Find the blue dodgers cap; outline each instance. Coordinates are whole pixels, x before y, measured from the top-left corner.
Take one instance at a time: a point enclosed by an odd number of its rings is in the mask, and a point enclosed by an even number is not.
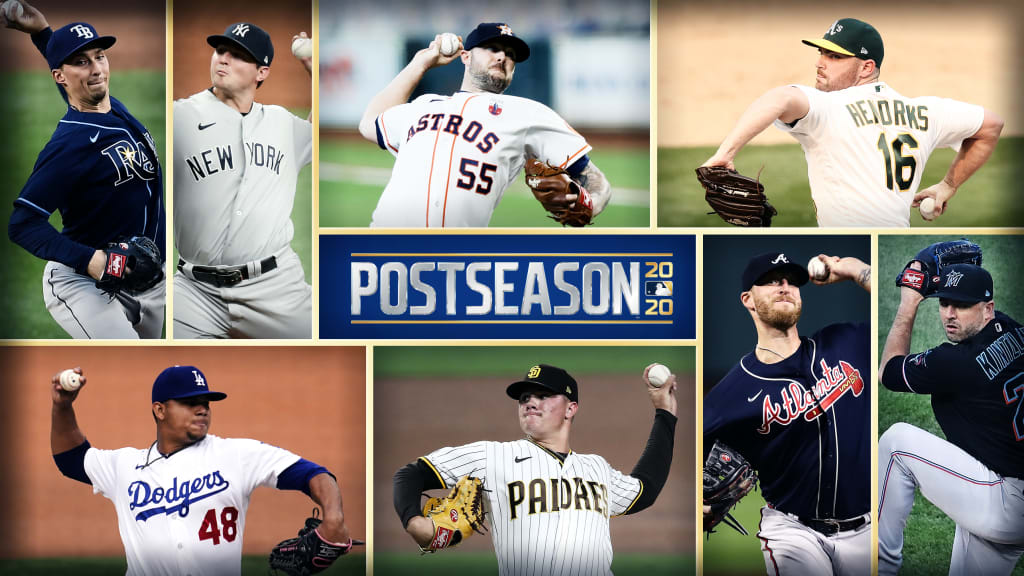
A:
[[[86,22],[74,22],[54,31],[46,46],[46,58],[51,70],[59,68],[70,56],[83,50],[96,47],[104,49],[110,48],[117,40],[112,36],[99,36],[95,28]]]
[[[167,368],[159,374],[153,385],[152,396],[152,402],[164,402],[170,399],[179,399],[198,396],[206,396],[212,401],[224,400],[227,396],[225,393],[212,391],[209,389],[205,375],[197,368],[193,366],[183,366],[178,365]]]
[[[931,297],[971,303],[988,302],[993,299],[993,282],[990,273],[979,266],[972,264],[953,264],[944,268],[939,280],[936,285],[936,291],[928,296]]]
[[[555,394],[566,395],[570,401],[578,402],[578,386],[576,381],[563,369],[544,364],[539,364],[530,368],[522,380],[509,385],[506,390],[507,395],[517,401],[526,389],[540,387],[548,390]]]
[[[503,23],[481,23],[468,35],[463,47],[468,51],[489,41],[499,39],[512,47],[515,52],[514,62],[522,62],[528,59],[530,55],[530,49],[526,42],[514,34],[510,26]]]
[[[212,35],[207,37],[208,44],[216,49],[221,43],[226,42],[240,47],[253,57],[259,66],[270,66],[274,56],[274,49],[269,34],[254,24],[241,22],[228,25],[223,35]]]
[[[787,255],[778,251],[757,255],[749,261],[742,277],[742,291],[748,291],[765,275],[770,272],[782,269],[786,270],[792,274],[792,285],[801,286],[807,283],[809,279],[808,271],[802,266],[792,263]]]

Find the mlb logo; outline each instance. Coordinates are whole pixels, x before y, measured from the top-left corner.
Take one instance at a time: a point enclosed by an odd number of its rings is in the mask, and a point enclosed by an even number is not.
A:
[[[660,280],[658,281],[649,281],[645,282],[645,295],[650,296],[665,297],[672,296],[672,281],[664,280]]]

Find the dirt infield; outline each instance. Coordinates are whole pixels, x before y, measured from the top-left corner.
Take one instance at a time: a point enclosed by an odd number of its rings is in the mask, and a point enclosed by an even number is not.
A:
[[[5,512],[0,557],[81,556],[123,555],[113,504],[86,485],[61,476],[53,462],[49,445],[50,377],[66,367],[82,366],[88,381],[75,404],[78,421],[92,445],[100,448],[147,447],[154,439],[154,426],[150,410],[151,382],[162,369],[175,364],[194,364],[204,371],[212,389],[228,393],[226,401],[212,404],[211,433],[219,436],[253,438],[290,450],[335,472],[342,488],[348,525],[357,537],[365,533],[365,356],[364,348],[308,347],[291,348],[218,346],[60,347],[33,346],[0,349],[6,380],[2,390],[5,413],[1,462],[8,473],[0,476],[0,493]],[[253,494],[245,528],[245,554],[265,554],[279,540],[293,536],[314,505],[303,493],[258,489]]]
[[[507,379],[451,380],[381,380],[374,383],[374,533],[377,551],[415,551],[413,542],[405,533],[394,511],[392,495],[392,476],[397,469],[420,456],[444,446],[460,445],[479,440],[511,441],[522,437],[516,417],[516,403],[504,395]],[[664,488],[654,506],[636,514],[611,520],[612,543],[616,552],[693,552],[695,501],[694,478],[695,462],[693,377],[682,376],[686,380],[679,387],[679,422],[676,432],[672,470]],[[573,426],[571,449],[580,453],[594,453],[602,456],[615,468],[628,474],[643,451],[650,431],[653,410],[646,394],[635,387],[635,377],[614,376],[580,378],[580,408]],[[490,537],[475,537],[459,548],[477,550],[492,550]]]
[[[999,113],[1006,121],[1005,135],[1024,132],[1024,118],[1016,89],[1021,86],[1019,41],[1016,27],[1024,15],[1024,7],[1018,2],[882,2],[871,0],[838,11],[833,4],[796,0],[767,3],[750,0],[717,3],[691,0],[658,1],[657,66],[658,146],[718,145],[750,103],[767,89],[790,83],[813,85],[816,50],[799,42],[801,38],[819,38],[837,18],[854,17],[867,21],[879,30],[886,48],[880,77],[904,96],[943,96],[982,105]],[[756,143],[793,143],[791,136],[771,128],[752,141]]]

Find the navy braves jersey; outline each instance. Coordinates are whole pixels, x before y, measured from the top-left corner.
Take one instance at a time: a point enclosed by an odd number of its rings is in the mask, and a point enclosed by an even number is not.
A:
[[[893,357],[885,367],[882,382],[890,390],[931,395],[931,403],[937,421],[949,441],[962,449],[996,473],[1005,476],[1024,478],[1024,401],[1024,326],[997,310],[994,318],[976,335],[957,344],[947,343],[917,354]]]
[[[759,473],[763,495],[771,507],[807,519],[850,519],[869,511],[871,455],[870,424],[870,388],[865,378],[870,372],[870,338],[868,324],[843,324],[829,325],[810,337],[803,337],[798,351],[779,363],[763,364],[750,352],[709,392],[704,401],[704,426],[705,446],[708,450],[715,439],[720,439],[746,457]]]

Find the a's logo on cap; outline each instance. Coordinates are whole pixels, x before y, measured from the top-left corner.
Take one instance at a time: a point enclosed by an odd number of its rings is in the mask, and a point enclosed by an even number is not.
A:
[[[528,378],[536,378],[540,375],[541,371],[541,370],[540,366],[533,366],[529,371],[527,375]]]
[[[784,254],[780,253],[775,259],[771,261],[772,264],[787,263],[789,263],[789,261]]]
[[[73,32],[76,33],[79,38],[93,38],[95,35],[91,29],[87,25],[79,24],[69,29]]]
[[[195,382],[196,386],[201,387],[206,387],[206,383],[204,378],[202,374],[197,370],[191,370],[195,378]]]
[[[233,29],[231,33],[244,38],[246,34],[249,30],[249,25],[242,23],[240,23]]]
[[[830,35],[835,35],[843,30],[843,26],[842,26],[837,19],[830,27],[827,34]]]
[[[501,24],[500,26],[499,24],[499,30],[502,35],[514,35],[512,30],[509,26],[505,24]]]
[[[963,278],[964,274],[954,271],[952,271],[948,274],[946,282],[944,287],[957,287],[959,282]]]
[[[864,47],[861,47],[860,49],[860,53],[865,55],[869,54],[868,50]]]

